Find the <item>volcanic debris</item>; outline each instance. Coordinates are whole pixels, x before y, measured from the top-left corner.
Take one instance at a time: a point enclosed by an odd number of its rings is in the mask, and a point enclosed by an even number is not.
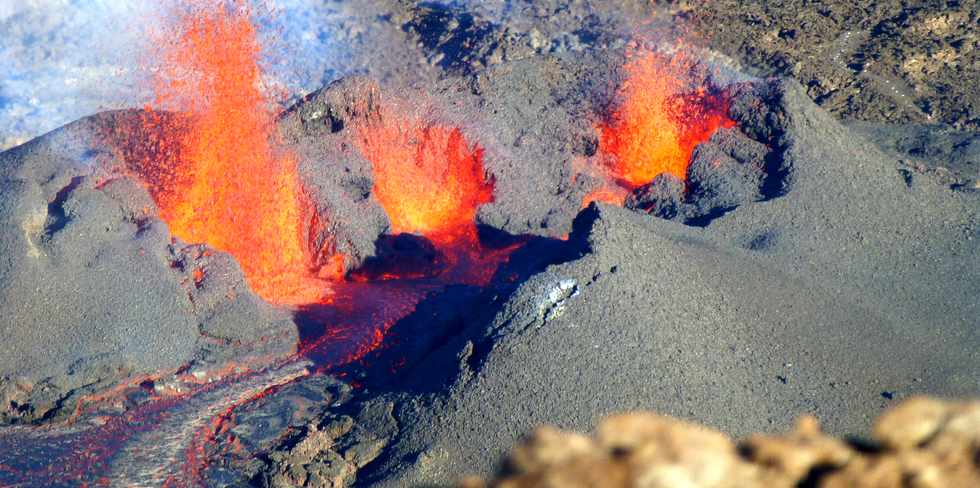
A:
[[[488,483],[479,478],[467,478],[458,485],[462,488],[582,487],[595,486],[622,487],[690,487],[695,488],[750,487],[929,487],[980,486],[980,468],[975,461],[980,454],[980,402],[955,402],[919,397],[907,400],[876,419],[872,441],[840,440],[822,432],[817,419],[808,415],[799,418],[791,432],[781,435],[754,434],[736,443],[722,433],[708,427],[647,412],[621,414],[601,420],[592,437],[542,426],[509,453],[504,471]]]

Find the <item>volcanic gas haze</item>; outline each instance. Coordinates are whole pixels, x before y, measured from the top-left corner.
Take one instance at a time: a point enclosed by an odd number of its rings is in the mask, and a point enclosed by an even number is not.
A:
[[[155,65],[157,74],[152,84],[157,97],[153,108],[176,109],[189,115],[180,130],[166,131],[178,155],[172,167],[149,164],[137,165],[154,174],[145,174],[143,179],[157,182],[158,188],[150,188],[162,216],[175,236],[188,243],[204,243],[233,255],[242,267],[250,288],[267,301],[280,304],[310,303],[324,300],[329,294],[329,282],[319,278],[306,234],[312,211],[298,179],[296,157],[274,144],[274,115],[270,98],[261,86],[259,59],[262,51],[248,8],[243,2],[215,6],[203,1],[195,1],[176,11],[174,27],[156,35]]]

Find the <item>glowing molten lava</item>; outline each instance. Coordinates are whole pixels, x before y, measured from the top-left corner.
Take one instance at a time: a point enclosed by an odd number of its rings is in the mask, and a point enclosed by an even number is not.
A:
[[[310,303],[323,299],[330,289],[324,280],[317,280],[303,225],[312,218],[298,179],[295,158],[273,146],[274,120],[271,104],[261,89],[259,59],[261,48],[247,8],[243,4],[210,6],[202,0],[179,12],[177,32],[158,40],[160,68],[155,84],[158,108],[176,108],[191,114],[182,130],[169,134],[179,141],[175,168],[154,167],[170,173],[149,175],[149,179],[165,183],[151,190],[163,218],[174,235],[187,242],[207,244],[233,255],[241,266],[251,289],[269,302],[284,304]]]
[[[417,118],[396,113],[390,109],[384,109],[380,117],[373,119],[358,130],[357,139],[358,148],[372,164],[374,180],[373,194],[385,210],[391,222],[391,233],[411,233],[423,235],[439,247],[463,242],[476,243],[475,217],[478,206],[493,201],[493,184],[485,179],[482,159],[483,151],[480,147],[468,144],[459,129],[428,124]]]
[[[683,56],[675,55],[669,59],[657,53],[644,51],[630,53],[630,58],[625,67],[626,79],[618,90],[619,105],[607,120],[599,126],[599,149],[608,173],[623,190],[631,190],[651,182],[658,174],[667,173],[685,181],[690,158],[695,147],[708,139],[718,128],[734,126],[734,122],[727,117],[728,105],[724,98],[703,87],[693,91],[686,88],[686,74],[692,64]],[[593,195],[593,199],[608,201],[620,199],[628,192],[611,188],[602,188]]]

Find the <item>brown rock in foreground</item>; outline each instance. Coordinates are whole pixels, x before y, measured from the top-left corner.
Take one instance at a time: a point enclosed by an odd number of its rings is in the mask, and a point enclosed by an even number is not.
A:
[[[543,426],[510,453],[504,473],[489,483],[475,477],[459,483],[462,488],[587,487],[688,487],[692,488],[813,486],[818,487],[953,487],[980,486],[980,402],[949,402],[916,396],[880,416],[873,427],[873,442],[861,446],[825,435],[812,415],[800,417],[793,432],[782,435],[753,435],[737,444],[722,433],[702,426],[647,412],[611,416],[600,423],[592,438]]]

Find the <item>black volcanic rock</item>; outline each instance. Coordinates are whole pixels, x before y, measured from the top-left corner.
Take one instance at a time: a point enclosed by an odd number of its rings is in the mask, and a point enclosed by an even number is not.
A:
[[[327,256],[339,253],[345,255],[345,272],[356,268],[374,254],[375,241],[390,225],[383,209],[371,195],[373,181],[371,164],[357,150],[354,144],[356,124],[376,112],[380,95],[378,85],[371,80],[353,77],[337,81],[311,94],[285,112],[280,118],[278,125],[284,143],[296,154],[301,182],[319,216],[317,226],[310,230],[317,242],[317,247]]]

